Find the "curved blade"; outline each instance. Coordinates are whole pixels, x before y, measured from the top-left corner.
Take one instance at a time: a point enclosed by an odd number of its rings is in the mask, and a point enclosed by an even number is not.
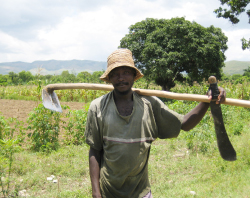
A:
[[[228,161],[232,161],[236,160],[236,152],[233,147],[229,139],[224,125],[221,108],[220,104],[216,104],[216,102],[215,101],[211,101],[210,104],[210,106],[212,114],[214,121],[215,129],[219,151],[222,158]]]
[[[42,92],[42,98],[44,107],[51,110],[59,112],[62,112],[62,109],[59,101],[57,96],[55,92],[53,90],[51,93],[49,92],[45,89],[43,89]]]

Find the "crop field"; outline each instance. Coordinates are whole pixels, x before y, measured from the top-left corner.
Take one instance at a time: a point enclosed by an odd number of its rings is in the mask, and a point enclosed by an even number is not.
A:
[[[89,102],[95,98],[107,93],[103,91],[71,90],[57,91],[64,113],[54,113],[43,108],[41,104],[41,93],[36,86],[9,86],[0,88],[0,143],[0,197],[48,197],[91,197],[91,187],[88,169],[88,147],[84,142],[84,130]],[[223,160],[220,156],[217,146],[212,115],[210,109],[197,127],[188,132],[181,131],[179,137],[172,139],[164,140],[158,139],[152,144],[149,162],[149,177],[152,188],[153,197],[213,197],[220,198],[229,197],[250,198],[250,109],[241,107],[222,105],[223,119],[230,139],[237,153],[237,160],[232,162]],[[226,89],[228,98],[233,98],[249,100],[250,94],[250,87],[248,81],[241,84],[218,84]],[[187,113],[199,103],[195,102],[181,101],[162,99],[170,108],[182,114]],[[184,85],[177,85],[170,91],[181,93],[193,93],[205,95],[207,88],[206,82],[202,84]],[[144,85],[134,85],[140,87]]]

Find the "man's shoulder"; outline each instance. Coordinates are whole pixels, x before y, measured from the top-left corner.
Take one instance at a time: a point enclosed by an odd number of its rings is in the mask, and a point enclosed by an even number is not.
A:
[[[112,93],[113,92],[110,92],[97,98],[92,101],[89,108],[90,110],[95,111],[99,109],[103,109],[103,107],[107,104],[111,97]]]
[[[135,92],[134,92],[136,97],[143,102],[152,104],[153,105],[158,103],[158,104],[163,102],[157,97],[155,96],[150,96],[140,95]]]

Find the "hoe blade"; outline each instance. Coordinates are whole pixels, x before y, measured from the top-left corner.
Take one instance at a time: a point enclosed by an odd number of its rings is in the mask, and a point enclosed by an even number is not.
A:
[[[50,92],[46,91],[48,90],[43,89],[42,92],[42,98],[44,107],[53,111],[62,112],[62,109],[60,103],[56,94],[54,91]]]

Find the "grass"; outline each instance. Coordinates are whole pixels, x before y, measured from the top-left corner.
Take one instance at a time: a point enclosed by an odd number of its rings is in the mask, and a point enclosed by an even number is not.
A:
[[[218,198],[231,197],[249,197],[250,191],[250,185],[249,181],[250,175],[250,135],[249,130],[244,132],[241,136],[235,136],[232,141],[238,155],[237,161],[231,162],[225,161],[220,157],[217,149],[210,155],[200,153],[187,149],[185,140],[181,138],[166,140],[157,140],[152,144],[151,153],[149,161],[149,177],[152,188],[153,197],[163,198],[168,197],[195,197],[191,194],[191,190],[195,192],[197,197],[214,197]],[[78,146],[73,145],[62,147],[56,152],[49,154],[36,153],[28,151],[23,151],[14,155],[14,160],[11,186],[21,190],[25,189],[31,197],[68,197],[91,197],[91,187],[88,169],[88,145]],[[58,184],[51,181],[47,181],[47,177],[53,175],[59,180]]]
[[[224,160],[220,157],[216,142],[211,113],[208,112],[201,122],[196,128],[189,132],[181,131],[179,138],[164,140],[158,139],[152,145],[149,161],[149,178],[152,188],[153,196],[161,198],[170,197],[209,197],[219,198],[230,197],[249,198],[250,190],[250,138],[249,109],[230,106],[222,106],[225,120],[225,124],[231,141],[237,153],[237,160],[233,162],[229,162]],[[19,191],[25,189],[31,197],[63,197],[68,198],[79,197],[91,197],[91,187],[88,169],[88,146],[85,144],[78,146],[71,145],[67,146],[61,146],[59,150],[48,154],[26,150],[16,153],[14,157],[11,185],[13,189],[18,187]],[[181,113],[185,113],[195,106],[195,103],[186,104],[186,102],[176,101],[169,104],[169,107]],[[47,177],[54,175],[59,181],[57,184],[47,180]],[[237,126],[242,126],[240,133],[235,133]]]
[[[250,148],[249,141],[250,136],[249,133],[242,136],[233,142],[236,147],[238,155],[237,161],[231,162],[226,161],[221,158],[217,150],[210,156],[199,154],[198,155],[194,152],[187,154],[186,150],[182,141],[179,141],[172,143],[168,147],[166,141],[153,145],[152,150],[150,164],[149,168],[151,177],[152,190],[154,197],[195,197],[191,194],[191,190],[195,192],[197,197],[214,197],[218,198],[231,197],[249,197],[250,190],[249,177],[250,179],[249,148]],[[172,144],[177,145],[180,143],[180,149],[173,148],[171,145]],[[236,143],[243,143],[245,147],[242,147]],[[176,155],[181,153],[184,155]]]
[[[222,105],[222,109],[224,121],[229,137],[237,153],[237,160],[233,162],[229,162],[222,159],[219,154],[216,141],[212,116],[209,111],[202,120],[194,129],[189,132],[181,131],[179,137],[175,139],[162,140],[158,139],[152,144],[149,162],[149,179],[151,184],[153,197],[161,198],[170,197],[205,197],[220,198],[229,197],[250,198],[250,125],[249,121],[250,117],[249,109],[246,108]],[[71,198],[91,197],[91,186],[88,169],[88,152],[89,148],[86,144],[78,145],[68,145],[62,144],[63,138],[59,150],[50,153],[34,152],[25,148],[14,154],[11,174],[10,191],[15,198],[15,193],[25,189],[29,197],[50,197]],[[184,101],[166,100],[168,107],[182,114],[189,112],[198,103]],[[243,90],[241,85],[234,85],[232,84],[227,86],[227,93],[228,97],[237,98],[240,96],[249,97],[249,84],[244,85],[247,89]],[[178,92],[196,93],[198,89],[201,95],[206,90],[205,85],[200,86],[196,85],[192,87],[176,87],[173,91]],[[46,179],[53,174],[58,181],[56,184]],[[91,92],[90,99],[102,93],[103,92]],[[71,95],[75,97],[75,92]],[[80,96],[76,94],[76,98]]]
[[[19,185],[19,189],[21,190],[25,189],[31,197],[76,197],[76,193],[81,197],[91,197],[91,189],[88,171],[88,145],[76,146],[72,145],[70,146],[63,147],[56,152],[51,153],[46,155],[41,153],[36,153],[28,151],[24,151],[20,153],[15,154],[15,162],[13,165],[13,173],[12,178],[15,185]],[[47,177],[50,177],[52,174],[60,182],[54,183],[51,181],[47,181]]]

